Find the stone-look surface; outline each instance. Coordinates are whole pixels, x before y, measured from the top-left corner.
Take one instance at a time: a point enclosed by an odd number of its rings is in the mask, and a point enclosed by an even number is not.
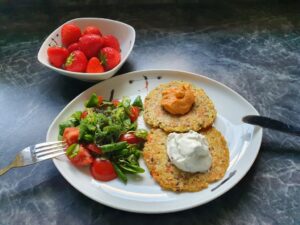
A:
[[[66,8],[57,7],[51,1],[34,6],[0,5],[0,25],[0,125],[1,129],[0,142],[0,167],[6,165],[20,149],[31,144],[44,141],[48,127],[51,122],[64,106],[77,95],[92,85],[58,75],[39,64],[36,57],[40,45],[49,32],[68,19],[84,16],[106,17],[123,21],[133,25],[137,32],[136,44],[130,57],[119,73],[148,69],[179,69],[206,75],[227,85],[242,95],[256,107],[261,114],[290,123],[300,125],[300,4],[292,4],[258,3],[202,5],[176,5],[110,6],[104,7],[85,4],[83,7],[72,5]],[[36,225],[69,224],[117,224],[157,224],[200,224],[233,225],[254,224],[291,225],[300,223],[300,138],[273,131],[264,131],[262,146],[257,159],[248,173],[235,187],[219,198],[205,205],[186,211],[171,214],[157,215],[146,215],[123,212],[102,205],[87,198],[68,184],[50,161],[26,168],[13,170],[0,177],[0,225],[21,224]]]

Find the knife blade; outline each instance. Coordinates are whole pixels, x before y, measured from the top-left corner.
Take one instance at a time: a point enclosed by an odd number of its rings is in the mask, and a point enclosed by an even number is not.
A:
[[[300,128],[274,119],[268,117],[253,115],[249,115],[242,118],[243,123],[244,122],[253,125],[257,125],[264,128],[267,128],[283,132],[295,135],[300,136]]]

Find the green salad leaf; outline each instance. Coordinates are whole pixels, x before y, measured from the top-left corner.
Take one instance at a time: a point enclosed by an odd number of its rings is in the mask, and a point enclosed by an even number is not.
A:
[[[59,136],[62,136],[65,129],[65,128],[70,127],[75,127],[79,125],[80,121],[80,117],[82,113],[81,111],[76,111],[78,112],[73,113],[68,120],[65,121],[60,124],[59,125]]]
[[[139,129],[135,131],[135,136],[142,139],[146,140],[148,135],[148,131],[144,129]]]
[[[130,115],[130,111],[131,105],[130,106],[131,101],[130,98],[126,97],[123,97],[121,102],[118,107],[123,107],[125,111],[128,115]]]
[[[132,104],[134,106],[136,106],[142,109],[143,109],[143,105],[142,100],[140,96],[137,96],[134,100]]]
[[[89,99],[85,104],[86,107],[89,108],[98,106],[99,102],[98,97],[94,92]]]

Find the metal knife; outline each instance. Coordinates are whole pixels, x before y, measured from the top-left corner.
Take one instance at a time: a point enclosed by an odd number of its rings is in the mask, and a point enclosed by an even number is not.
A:
[[[249,124],[256,125],[260,126],[264,128],[267,128],[283,132],[295,135],[300,136],[300,128],[289,124],[284,123],[280,121],[266,117],[253,115],[249,115],[242,118],[242,121]]]

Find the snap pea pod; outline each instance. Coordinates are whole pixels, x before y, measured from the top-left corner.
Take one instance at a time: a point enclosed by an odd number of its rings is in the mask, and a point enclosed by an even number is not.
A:
[[[129,167],[130,167],[136,171],[136,173],[143,173],[146,171],[144,169],[139,166],[130,164]]]
[[[115,170],[115,171],[120,179],[125,183],[127,183],[127,177],[126,176],[116,164],[112,162],[113,166]]]
[[[121,169],[127,173],[132,174],[136,174],[137,172],[133,169],[124,165],[120,165],[120,168],[123,168]]]
[[[127,147],[128,145],[128,143],[126,142],[119,142],[110,144],[102,145],[101,144],[100,149],[103,150],[101,151],[105,153],[114,151],[121,150]]]
[[[80,146],[80,145],[75,143],[71,145],[67,148],[66,153],[66,155],[70,157],[71,158],[73,158],[78,154]]]
[[[84,140],[90,143],[94,141],[94,139],[92,135],[90,134],[86,134],[83,136],[83,140]]]
[[[130,164],[126,164],[128,165],[119,165],[122,169],[128,173],[135,174],[139,173],[143,173],[145,170],[142,168],[138,166]]]

